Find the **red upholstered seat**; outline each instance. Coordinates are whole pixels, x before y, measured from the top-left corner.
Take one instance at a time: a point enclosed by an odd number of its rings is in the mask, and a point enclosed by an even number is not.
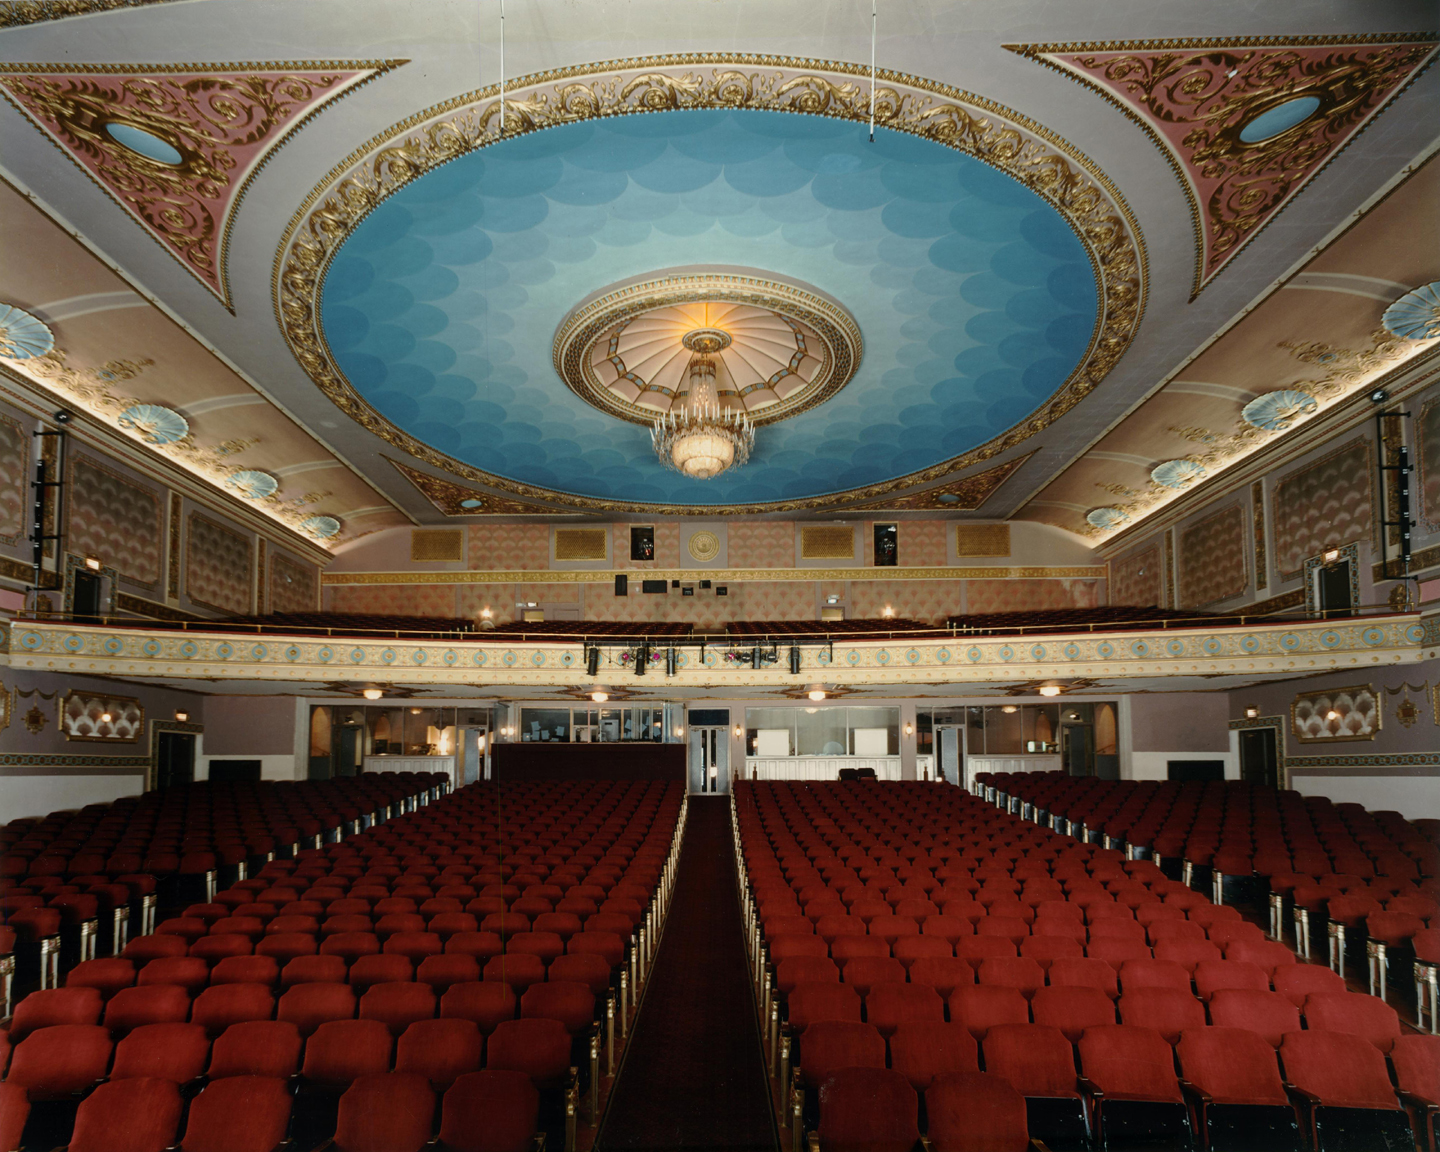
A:
[[[821,1021],[806,1030],[798,1062],[803,1085],[815,1089],[831,1074],[841,1068],[856,1067],[884,1068],[886,1061],[886,1043],[878,1030],[872,1024],[849,1021]]]
[[[357,1077],[340,1099],[333,1147],[336,1152],[419,1152],[431,1139],[436,1102],[435,1094],[426,1076],[410,1073],[396,1072],[369,1074]]]
[[[820,1134],[821,1148],[835,1152],[910,1152],[918,1140],[918,1097],[904,1076],[890,1069],[861,1067],[838,1069],[822,1083],[819,1090]]]
[[[114,1081],[100,1085],[80,1104],[68,1148],[73,1152],[162,1152],[173,1144],[182,1113],[182,1100],[177,1086],[172,1081],[156,1078],[139,1078]]]
[[[106,1006],[104,1024],[113,1034],[120,1035],[140,1026],[161,1023],[181,1023],[190,1019],[192,1010],[190,995],[183,986],[171,984],[154,984],[118,991]]]
[[[1031,1000],[1031,1008],[1035,1024],[1051,1026],[1060,1030],[1071,1043],[1076,1043],[1087,1027],[1116,1023],[1115,1003],[1101,989],[1085,986],[1039,988]]]
[[[210,1053],[210,1042],[203,1028],[195,1024],[170,1023],[146,1025],[136,1028],[116,1045],[110,1076],[112,1080],[148,1077],[155,1077],[182,1084],[195,1080],[204,1073]]]
[[[1182,1103],[1183,1099],[1175,1072],[1173,1052],[1168,1039],[1152,1028],[1123,1024],[1087,1029],[1078,1046],[1082,1071],[1110,1100],[1138,1100]],[[1124,997],[1120,1006],[1124,1013]]]
[[[302,1074],[307,1081],[330,1088],[348,1085],[359,1076],[388,1071],[394,1042],[390,1032],[384,1023],[376,1020],[342,1020],[323,1023],[305,1044]]]
[[[231,1025],[213,1043],[208,1073],[212,1082],[221,1078],[248,1076],[283,1079],[295,1075],[299,1070],[303,1043],[300,1031],[295,1024],[282,1019],[275,1021],[250,1021]]]
[[[37,1029],[63,1024],[80,1025],[92,1025],[99,1022],[103,1008],[101,991],[97,988],[86,986],[35,991],[21,999],[14,1009],[8,1035],[12,1042],[18,1042]]]
[[[1150,987],[1127,992],[1119,998],[1119,1008],[1121,1019],[1125,1025],[1136,1026],[1155,1031],[1171,1044],[1177,1043],[1182,1033],[1189,1028],[1201,1028],[1206,1026],[1205,1011],[1200,1001],[1190,993],[1168,988]]]
[[[23,1087],[31,1101],[62,1099],[88,1089],[106,1075],[112,1052],[112,1042],[106,1030],[96,1025],[61,1024],[38,1029],[16,1045],[11,1055],[7,1081]]]
[[[503,1070],[488,1070],[460,1076],[444,1096],[440,1133],[441,1152],[528,1152],[538,1121],[539,1094],[524,1072]]]
[[[1400,1107],[1390,1080],[1384,1055],[1374,1044],[1361,1036],[1312,1028],[1287,1034],[1279,1050],[1286,1081],[1314,1097],[1324,1106],[1398,1111]]]
[[[560,1022],[548,1019],[505,1020],[497,1025],[487,1041],[487,1068],[507,1069],[526,1073],[538,1089],[560,1084],[568,1074],[571,1046],[570,1034]]]
[[[519,1000],[513,988],[502,982],[487,981],[454,985],[443,994],[440,1003],[440,1017],[473,1020],[483,1033],[489,1035],[501,1021],[515,1019]]]
[[[1345,980],[1332,970],[1319,964],[1297,964],[1277,968],[1271,979],[1275,991],[1284,995],[1298,1007],[1302,1007],[1309,996],[1316,992],[1345,992]]]
[[[6,1082],[0,1084],[0,1146],[9,1149],[19,1149],[21,1140],[30,1111],[30,1104],[25,1088],[18,1083]]]
[[[888,1038],[903,1023],[944,1022],[944,1000],[934,988],[923,984],[907,983],[890,981],[875,983],[865,997],[865,1014],[867,1022],[876,1027],[882,1035]]]
[[[1382,1052],[1388,1052],[1401,1034],[1397,1012],[1377,997],[1351,992],[1318,992],[1309,996],[1303,1006],[1306,1028],[1360,1036],[1372,1043]]]
[[[393,1035],[399,1036],[413,1021],[434,1018],[437,1005],[435,990],[426,983],[410,981],[399,981],[373,985],[360,999],[358,1013],[360,1020],[379,1020],[385,1023]]]
[[[205,989],[196,997],[191,1012],[191,1021],[201,1025],[214,1037],[231,1024],[247,1020],[261,1020],[273,1018],[276,1000],[267,984],[230,984]]]
[[[1079,1098],[1073,1050],[1070,1041],[1059,1028],[1038,1024],[1013,1023],[994,1026],[984,1040],[986,1069],[1008,1081],[1023,1097]]]
[[[1187,1030],[1176,1047],[1184,1077],[1215,1103],[1288,1107],[1290,1103],[1280,1076],[1274,1049],[1265,1038],[1253,1029],[1214,1026]]]
[[[1002,986],[959,987],[948,998],[949,1017],[952,1022],[962,1024],[969,1029],[974,1037],[983,1043],[986,1034],[993,1025],[1008,1023],[1029,1023],[1029,1005],[1020,992],[1013,988]]]
[[[425,1076],[437,1092],[444,1092],[461,1075],[479,1070],[483,1065],[484,1037],[473,1021],[456,1018],[417,1020],[398,1039],[395,1071],[416,1073]]]
[[[284,1142],[293,1101],[284,1081],[276,1076],[240,1075],[212,1081],[191,1103],[184,1136],[180,1145],[181,1152],[269,1152]]]
[[[927,1136],[936,1152],[1026,1152],[1030,1145],[1025,1098],[1002,1077],[993,1074],[967,1071],[949,1073],[936,1078],[925,1092],[928,1125]]]
[[[813,1023],[823,1020],[860,1021],[862,1012],[862,998],[853,986],[822,981],[799,983],[787,997],[788,1020],[792,1028],[801,1033]]]
[[[972,985],[975,981],[975,969],[965,960],[953,957],[923,957],[910,964],[909,976],[911,983],[928,985],[935,988],[940,995],[947,998],[957,987]]]
[[[890,1037],[891,1066],[906,1077],[914,1088],[924,1091],[935,1077],[952,1072],[978,1070],[979,1050],[973,1035],[963,1024],[926,1021],[901,1023]]]
[[[1212,1025],[1254,1031],[1273,1047],[1279,1047],[1286,1033],[1300,1030],[1300,1014],[1298,1008],[1281,993],[1252,989],[1223,989],[1215,992],[1208,1004]]]
[[[316,982],[294,985],[281,995],[275,1019],[295,1025],[302,1037],[309,1037],[323,1024],[330,1021],[354,1019],[358,1000],[354,990],[349,984]]]

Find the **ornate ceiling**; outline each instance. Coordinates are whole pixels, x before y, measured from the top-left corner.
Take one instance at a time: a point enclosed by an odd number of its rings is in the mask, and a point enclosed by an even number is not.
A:
[[[388,523],[467,515],[924,510],[1039,519],[1102,540],[1194,490],[1289,431],[1250,435],[1239,408],[1288,382],[1317,401],[1294,428],[1435,344],[1379,340],[1378,313],[1407,289],[1439,275],[1435,164],[1425,165],[1440,118],[1433,5],[1405,0],[1284,6],[1155,0],[1140,11],[1105,0],[956,0],[881,12],[873,109],[866,5],[827,5],[823,25],[797,0],[710,10],[643,0],[624,8],[532,2],[508,13],[502,117],[497,11],[462,0],[430,0],[425,12],[384,0],[212,0],[184,3],[14,4],[0,19],[0,194],[8,200],[0,301],[42,316],[76,368],[143,362],[153,385],[122,396],[188,413],[197,449],[250,438],[246,468],[277,474],[279,502],[319,491],[279,474],[298,461],[339,469],[357,489],[312,508],[342,521],[341,541]],[[643,420],[674,402],[695,295],[602,314],[589,307],[635,285],[720,272],[784,286],[796,311],[731,295],[707,321],[733,327],[720,381],[760,424],[751,463],[706,482],[662,471]],[[153,295],[159,324],[67,301]],[[244,422],[206,420],[203,405],[244,393]],[[72,246],[65,286],[49,283],[61,241]]]

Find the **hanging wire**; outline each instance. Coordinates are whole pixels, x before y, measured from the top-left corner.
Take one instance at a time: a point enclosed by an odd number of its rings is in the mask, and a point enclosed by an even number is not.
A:
[[[872,40],[869,119],[869,142],[874,143],[875,109],[876,65],[877,2],[877,0],[872,0]]]

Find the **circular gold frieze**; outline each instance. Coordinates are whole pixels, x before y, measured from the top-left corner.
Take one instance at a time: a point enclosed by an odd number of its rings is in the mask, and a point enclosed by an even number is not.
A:
[[[721,545],[719,538],[715,533],[707,530],[700,530],[691,535],[687,544],[687,550],[694,561],[704,563],[712,561],[719,556]]]
[[[578,306],[559,327],[554,342],[555,371],[575,393],[597,408],[629,421],[648,424],[682,403],[688,391],[687,367],[694,353],[709,354],[716,367],[716,389],[721,407],[743,410],[755,424],[771,423],[811,407],[831,397],[854,376],[864,348],[857,323],[840,304],[812,287],[769,274],[727,269],[674,269],[643,280],[607,289]]]

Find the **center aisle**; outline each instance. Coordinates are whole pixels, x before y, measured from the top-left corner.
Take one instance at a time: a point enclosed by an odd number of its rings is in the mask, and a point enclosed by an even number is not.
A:
[[[625,1149],[690,1149],[777,1150],[778,1144],[748,970],[734,861],[728,797],[691,795],[672,904],[638,1018],[595,1147],[602,1152]]]

